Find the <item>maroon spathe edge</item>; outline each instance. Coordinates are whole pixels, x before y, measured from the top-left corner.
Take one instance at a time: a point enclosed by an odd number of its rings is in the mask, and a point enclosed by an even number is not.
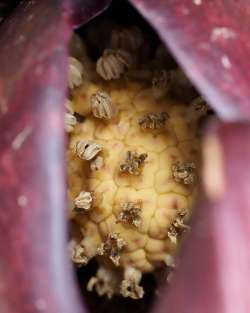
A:
[[[66,202],[64,111],[64,105],[67,87],[67,45],[71,29],[72,15],[62,1],[34,0],[22,2],[10,18],[4,22],[0,29],[0,159],[0,231],[1,235],[0,262],[0,310],[4,313],[66,312],[83,312],[78,298],[72,270],[67,254],[66,237]],[[82,12],[82,22],[89,20],[104,8],[101,2],[92,0],[92,5]]]
[[[249,87],[250,75],[248,68],[250,68],[250,47],[249,43],[250,23],[250,1],[220,0],[146,0],[129,0],[147,20],[153,25],[172,52],[174,56],[183,67],[202,94],[206,97],[217,112],[224,119],[231,120],[240,119],[244,120],[250,118],[250,91]]]
[[[86,23],[91,19],[103,12],[104,10],[108,8],[112,1],[113,0],[65,0],[64,3],[65,9],[69,18],[69,20],[71,24],[74,28],[76,28]]]
[[[217,139],[222,149],[225,184],[225,194],[220,200],[210,201],[206,198],[200,199],[198,207],[189,237],[181,254],[181,262],[176,273],[167,291],[162,293],[161,299],[157,301],[154,313],[170,312],[175,313],[243,313],[250,312],[249,286],[250,264],[249,242],[250,234],[250,199],[249,195],[250,177],[250,166],[249,162],[250,156],[250,124],[235,124],[215,123],[209,130],[207,135]]]

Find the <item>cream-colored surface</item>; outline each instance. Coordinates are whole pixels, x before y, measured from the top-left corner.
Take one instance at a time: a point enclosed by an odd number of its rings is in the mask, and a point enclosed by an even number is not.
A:
[[[168,237],[168,229],[176,216],[178,209],[186,209],[190,212],[192,208],[197,187],[183,185],[174,181],[172,176],[171,165],[177,162],[195,162],[198,168],[198,158],[199,146],[195,128],[190,126],[187,116],[187,107],[166,97],[159,100],[154,99],[151,88],[139,83],[121,80],[117,81],[95,83],[85,82],[81,88],[74,91],[73,104],[74,111],[87,117],[83,123],[78,123],[70,137],[68,157],[69,196],[72,202],[82,190],[93,192],[97,198],[95,205],[87,212],[77,215],[71,211],[70,215],[79,224],[83,235],[86,254],[90,258],[94,256],[97,249],[110,233],[118,233],[127,243],[120,253],[120,264],[122,268],[132,267],[142,272],[152,271],[166,259],[167,255],[173,255],[178,245],[173,244]],[[103,157],[104,165],[100,170],[90,171],[90,162],[80,159],[75,155],[74,148],[77,140],[93,140],[104,148],[99,155]],[[104,91],[109,93],[118,112],[117,116],[109,121],[96,118],[91,114],[90,101],[91,95],[99,91]],[[119,204],[130,201],[138,201],[142,201],[142,225],[138,228],[132,225],[115,223],[120,211]],[[147,153],[148,156],[142,169],[141,175],[135,176],[119,172],[119,165],[124,159],[129,149],[138,153]],[[143,114],[152,112],[167,112],[171,118],[166,122],[167,128],[154,130],[148,129],[141,129],[138,124],[138,120]],[[103,256],[98,258],[99,262],[107,258]]]

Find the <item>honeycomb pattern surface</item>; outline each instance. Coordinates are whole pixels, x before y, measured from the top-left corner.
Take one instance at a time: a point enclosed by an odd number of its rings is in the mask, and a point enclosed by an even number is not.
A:
[[[74,91],[72,103],[74,111],[86,118],[77,124],[70,136],[67,155],[68,161],[68,172],[69,196],[71,205],[82,190],[92,192],[94,199],[92,207],[88,212],[78,213],[70,210],[70,216],[79,227],[82,235],[82,243],[86,257],[90,259],[96,256],[100,264],[115,266],[106,255],[98,256],[98,250],[110,234],[118,234],[126,243],[119,252],[119,267],[124,270],[129,267],[134,268],[143,273],[152,271],[165,262],[169,255],[175,255],[178,246],[179,238],[175,241],[171,240],[170,230],[180,211],[185,210],[185,224],[188,220],[198,191],[198,176],[193,184],[188,185],[175,181],[172,171],[173,164],[192,162],[199,168],[199,137],[196,125],[192,124],[188,118],[187,105],[175,101],[166,96],[159,99],[154,98],[151,87],[144,83],[125,79],[121,79],[117,81],[106,81],[87,82]],[[116,116],[109,120],[97,118],[91,114],[90,101],[92,95],[99,91],[104,91],[109,94],[117,112]],[[91,140],[103,147],[99,155],[103,160],[103,166],[97,170],[90,170],[90,162],[80,159],[75,152],[76,143],[82,140]],[[128,150],[134,153],[147,155],[139,175],[131,175],[120,170],[120,164],[125,160]],[[168,116],[165,127],[154,129],[140,127],[138,122],[145,114],[166,112]],[[141,203],[139,212],[140,224],[136,225],[123,222],[119,219],[124,208],[123,203]]]

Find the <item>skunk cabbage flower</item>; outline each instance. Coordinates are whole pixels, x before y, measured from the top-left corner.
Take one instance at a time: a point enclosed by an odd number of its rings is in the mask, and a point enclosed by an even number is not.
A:
[[[42,0],[21,1],[13,12],[0,24],[0,200],[0,229],[1,235],[0,262],[0,302],[1,312],[19,313],[40,312],[87,312],[89,293],[79,297],[67,251],[67,181],[65,173],[65,100],[68,95],[68,45],[72,30],[93,20],[112,3],[108,0]],[[192,218],[191,227],[182,246],[176,271],[168,286],[162,286],[154,300],[153,313],[169,312],[174,313],[228,313],[235,312],[244,313],[250,311],[249,289],[250,259],[249,247],[250,229],[250,202],[248,192],[250,184],[250,122],[249,55],[250,5],[247,1],[195,0],[166,1],[162,0],[129,0],[133,6],[154,29],[175,59],[203,97],[209,104],[219,118],[211,122],[206,128],[202,145],[203,170],[202,175],[203,187]],[[107,308],[112,312],[122,308],[119,298]],[[136,273],[136,281],[140,279],[140,274],[131,269],[125,273],[127,278]],[[100,254],[106,253],[105,244],[101,244]],[[138,308],[130,305],[129,310],[139,312]],[[92,303],[92,311],[101,311]],[[136,285],[138,294],[142,294],[140,287]]]

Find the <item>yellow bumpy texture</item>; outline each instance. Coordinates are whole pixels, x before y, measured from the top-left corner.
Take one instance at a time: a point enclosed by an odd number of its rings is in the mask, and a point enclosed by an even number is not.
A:
[[[72,204],[81,191],[93,192],[93,203],[91,209],[82,213],[76,213],[71,205],[71,217],[79,225],[82,234],[81,243],[84,248],[84,254],[88,260],[98,255],[100,248],[110,235],[115,234],[123,240],[124,245],[118,249],[118,263],[114,264],[107,253],[98,256],[98,263],[122,269],[133,268],[142,273],[153,271],[157,267],[168,262],[170,256],[174,256],[178,246],[178,226],[182,231],[188,227],[184,224],[190,215],[197,190],[197,174],[194,182],[187,184],[175,179],[173,173],[173,165],[193,162],[198,170],[199,144],[196,125],[192,125],[187,117],[187,106],[176,102],[165,95],[162,99],[155,99],[152,93],[151,87],[139,82],[123,79],[118,81],[92,83],[88,82],[74,91],[73,103],[74,111],[87,117],[83,122],[78,123],[70,137],[68,157],[69,197]],[[109,120],[97,118],[91,114],[90,97],[98,91],[104,91],[109,94],[117,111],[117,115]],[[102,167],[98,170],[90,170],[90,161],[80,159],[75,152],[75,144],[81,140],[91,140],[100,145],[103,150],[97,155],[102,157],[104,162]],[[125,160],[127,151],[148,155],[141,166],[141,173],[137,175],[121,172],[120,165]],[[168,116],[165,126],[158,129],[142,128],[138,122],[145,114],[166,112]],[[124,222],[119,219],[125,203],[139,203],[140,207],[137,218],[139,218],[138,224],[131,222]],[[178,218],[178,213],[185,209],[185,216],[180,216],[181,221],[174,224],[177,234],[173,234],[173,224]]]

